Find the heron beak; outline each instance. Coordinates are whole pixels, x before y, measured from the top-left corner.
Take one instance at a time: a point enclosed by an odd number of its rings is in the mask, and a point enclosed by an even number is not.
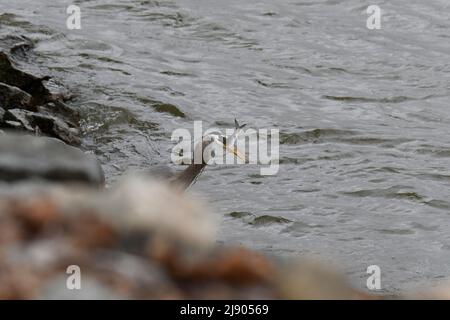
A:
[[[246,161],[245,156],[242,155],[237,148],[233,149],[226,145],[224,145],[227,150],[232,153],[245,162]]]

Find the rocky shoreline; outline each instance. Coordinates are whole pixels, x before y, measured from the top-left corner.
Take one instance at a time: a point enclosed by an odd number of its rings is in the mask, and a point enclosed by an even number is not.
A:
[[[25,131],[39,135],[51,136],[59,139],[70,145],[80,145],[79,118],[79,113],[64,102],[68,97],[58,92],[54,91],[49,83],[51,79],[49,76],[39,77],[21,70],[17,67],[13,61],[14,56],[20,48],[29,48],[33,46],[30,40],[28,43],[26,39],[11,37],[8,39],[1,39],[4,48],[8,44],[7,49],[3,48],[0,52],[0,129],[4,129]]]

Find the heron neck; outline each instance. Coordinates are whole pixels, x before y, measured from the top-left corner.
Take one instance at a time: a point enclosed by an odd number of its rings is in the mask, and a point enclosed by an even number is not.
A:
[[[206,165],[205,163],[199,164],[192,163],[184,170],[178,175],[174,181],[176,184],[180,185],[186,189],[192,184],[201,173],[205,167]]]

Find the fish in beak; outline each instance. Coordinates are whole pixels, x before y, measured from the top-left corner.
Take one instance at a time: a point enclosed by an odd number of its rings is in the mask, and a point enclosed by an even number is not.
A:
[[[233,150],[231,147],[224,145],[225,149],[232,153],[245,162],[246,160],[245,156],[243,155],[242,154],[237,148],[236,146]]]
[[[246,160],[245,156],[237,149],[237,147],[232,148],[235,144],[237,140],[238,135],[246,125],[247,124],[239,125],[239,124],[237,120],[236,119],[234,120],[235,124],[235,129],[233,133],[233,134],[228,137],[223,137],[222,142],[223,147],[228,151],[235,155],[239,158],[245,162]]]

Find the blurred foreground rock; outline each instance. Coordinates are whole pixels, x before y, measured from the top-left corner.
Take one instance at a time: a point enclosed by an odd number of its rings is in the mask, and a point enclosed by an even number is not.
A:
[[[157,183],[147,182],[137,179],[129,179],[110,191],[101,191],[76,187],[64,187],[52,184],[14,184],[0,194],[0,298],[112,298],[176,298],[218,296],[265,297],[264,290],[253,293],[252,289],[263,287],[270,273],[270,263],[258,255],[242,249],[225,249],[209,254],[214,244],[215,222],[201,205],[182,194],[173,195],[172,190]],[[79,265],[82,273],[82,290],[67,290],[65,269],[70,265]]]
[[[136,177],[129,177],[110,190],[101,190],[72,185],[65,186],[49,183],[14,183],[0,193],[0,299],[57,299],[117,299],[128,298],[151,299],[190,299],[205,298],[211,299],[322,298],[356,298],[367,297],[351,289],[338,275],[330,275],[324,279],[334,282],[331,290],[323,284],[325,272],[315,276],[307,265],[281,264],[258,253],[241,247],[220,247],[215,243],[216,221],[203,205],[184,193],[177,193],[160,182],[147,181]],[[81,290],[68,290],[65,284],[69,276],[66,272],[69,265],[78,265],[81,271]]]

